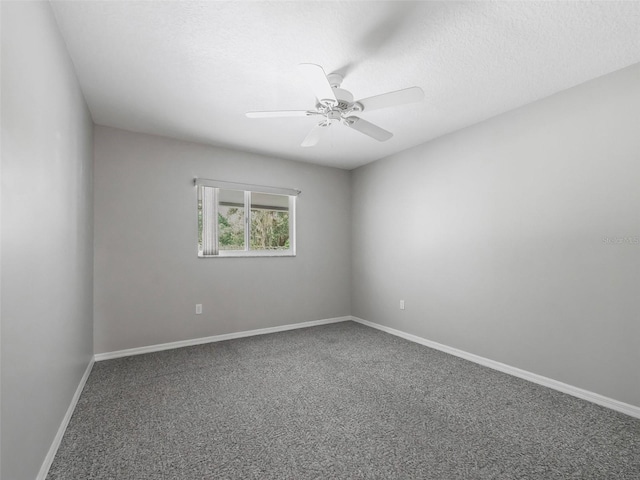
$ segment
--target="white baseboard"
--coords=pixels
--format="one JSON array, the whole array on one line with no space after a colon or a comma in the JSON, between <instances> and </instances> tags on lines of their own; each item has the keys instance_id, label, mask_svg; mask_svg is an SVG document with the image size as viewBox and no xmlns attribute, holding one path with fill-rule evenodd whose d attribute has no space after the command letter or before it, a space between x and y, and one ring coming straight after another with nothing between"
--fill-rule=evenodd
<instances>
[{"instance_id":1,"label":"white baseboard","mask_svg":"<svg viewBox=\"0 0 640 480\"><path fill-rule=\"evenodd\" d=\"M640 407L629 404L543 376L461 350L388 327L353 316L350 318L356 322L408 340L470 361L523 379L576 397L640 419Z\"/></svg>"},{"instance_id":2,"label":"white baseboard","mask_svg":"<svg viewBox=\"0 0 640 480\"><path fill-rule=\"evenodd\" d=\"M291 330L347 321L352 320L351 316L339 317L305 322L252 330L186 340L147 346L96 354L95 361L100 361L130 356L172 349L222 341L251 336L267 334Z\"/></svg>"},{"instance_id":3,"label":"white baseboard","mask_svg":"<svg viewBox=\"0 0 640 480\"><path fill-rule=\"evenodd\" d=\"M54 459L68 425L76 406L94 364L94 360L92 357L81 379L59 428L35 480L45 480L52 463Z\"/></svg>"}]
</instances>

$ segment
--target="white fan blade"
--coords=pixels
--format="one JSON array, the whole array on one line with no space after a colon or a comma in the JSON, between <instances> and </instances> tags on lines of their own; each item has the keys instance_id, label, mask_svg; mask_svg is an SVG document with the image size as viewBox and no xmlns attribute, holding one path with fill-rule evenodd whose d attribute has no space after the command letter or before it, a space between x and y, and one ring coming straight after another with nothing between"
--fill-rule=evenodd
<instances>
[{"instance_id":1,"label":"white fan blade","mask_svg":"<svg viewBox=\"0 0 640 480\"><path fill-rule=\"evenodd\" d=\"M312 128L312 129L307 135L300 146L304 147L309 147L314 146L317 144L324 132L328 129L329 125L319 124Z\"/></svg>"},{"instance_id":2,"label":"white fan blade","mask_svg":"<svg viewBox=\"0 0 640 480\"><path fill-rule=\"evenodd\" d=\"M347 122L348 126L377 140L381 142L386 141L393 137L392 133L378 126L358 117L352 116L347 118Z\"/></svg>"},{"instance_id":3,"label":"white fan blade","mask_svg":"<svg viewBox=\"0 0 640 480\"><path fill-rule=\"evenodd\" d=\"M322 67L315 64L303 63L298 65L299 70L304 77L309 86L313 91L317 99L322 103L323 100L331 103L335 105L338 103L333 90Z\"/></svg>"},{"instance_id":4,"label":"white fan blade","mask_svg":"<svg viewBox=\"0 0 640 480\"><path fill-rule=\"evenodd\" d=\"M249 118L265 118L288 117L304 117L314 115L318 113L316 112L312 111L296 110L293 111L265 111L247 112L246 115Z\"/></svg>"},{"instance_id":5,"label":"white fan blade","mask_svg":"<svg viewBox=\"0 0 640 480\"><path fill-rule=\"evenodd\" d=\"M363 107L363 111L369 111L409 103L418 102L424 99L424 91L419 87L412 87L400 90L366 98L358 101Z\"/></svg>"}]
</instances>

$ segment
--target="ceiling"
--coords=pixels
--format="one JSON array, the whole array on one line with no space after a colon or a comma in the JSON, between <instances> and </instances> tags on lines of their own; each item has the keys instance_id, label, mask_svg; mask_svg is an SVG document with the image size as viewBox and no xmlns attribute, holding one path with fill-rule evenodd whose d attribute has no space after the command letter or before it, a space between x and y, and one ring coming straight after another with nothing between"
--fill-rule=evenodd
<instances>
[{"instance_id":1,"label":"ceiling","mask_svg":"<svg viewBox=\"0 0 640 480\"><path fill-rule=\"evenodd\" d=\"M53 1L52 5L95 123L140 132L155 134L290 159L352 169L640 61L640 1L568 2L529 1L465 2L403 2L323 1L317 2ZM317 63L328 73L339 72L345 76L342 87L352 92L357 99L419 85L425 91L425 101L360 114L363 118L394 133L391 139L382 143L341 125L332 125L317 147L302 148L300 144L317 120L313 118L249 119L244 112L259 110L312 110L316 99L297 69L298 63Z\"/></svg>"}]
</instances>

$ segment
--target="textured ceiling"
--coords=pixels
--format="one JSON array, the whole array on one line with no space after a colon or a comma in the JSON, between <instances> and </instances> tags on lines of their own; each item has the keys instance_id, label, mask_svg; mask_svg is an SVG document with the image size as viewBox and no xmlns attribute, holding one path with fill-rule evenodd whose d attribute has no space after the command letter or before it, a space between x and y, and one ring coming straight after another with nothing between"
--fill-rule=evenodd
<instances>
[{"instance_id":1,"label":"textured ceiling","mask_svg":"<svg viewBox=\"0 0 640 480\"><path fill-rule=\"evenodd\" d=\"M53 7L95 122L102 125L196 141L280 157L351 169L640 61L640 2L535 2L347 2L268 2L52 1ZM341 125L332 125L318 146L304 149L299 145L317 121L313 118L249 119L243 113L254 110L305 110L314 108L315 98L299 74L296 66L303 62L321 64L327 73L340 72L346 76L342 86L359 98L417 85L425 91L425 101L361 114L363 118L395 133L391 140L381 143Z\"/></svg>"}]
</instances>

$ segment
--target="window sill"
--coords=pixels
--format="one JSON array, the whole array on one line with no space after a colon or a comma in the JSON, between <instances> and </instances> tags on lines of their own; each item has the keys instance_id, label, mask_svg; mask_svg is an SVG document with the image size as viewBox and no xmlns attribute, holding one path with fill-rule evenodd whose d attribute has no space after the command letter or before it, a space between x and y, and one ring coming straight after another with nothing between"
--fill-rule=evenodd
<instances>
[{"instance_id":1,"label":"window sill","mask_svg":"<svg viewBox=\"0 0 640 480\"><path fill-rule=\"evenodd\" d=\"M198 254L198 258L244 258L253 257L251 258L260 257L295 257L296 255L294 252L290 251L275 252L271 251L259 252L261 251L225 251L220 253L217 255L208 255Z\"/></svg>"}]
</instances>

